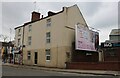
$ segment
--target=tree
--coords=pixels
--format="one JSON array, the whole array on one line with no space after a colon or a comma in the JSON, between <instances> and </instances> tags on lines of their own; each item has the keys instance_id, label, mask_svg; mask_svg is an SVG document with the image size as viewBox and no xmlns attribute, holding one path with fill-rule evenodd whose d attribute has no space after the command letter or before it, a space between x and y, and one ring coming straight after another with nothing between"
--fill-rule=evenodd
<instances>
[{"instance_id":1,"label":"tree","mask_svg":"<svg viewBox=\"0 0 120 78\"><path fill-rule=\"evenodd\" d=\"M8 37L9 36L1 34L0 37L0 39L3 39L4 41L5 43L6 41L8 38Z\"/></svg>"}]
</instances>

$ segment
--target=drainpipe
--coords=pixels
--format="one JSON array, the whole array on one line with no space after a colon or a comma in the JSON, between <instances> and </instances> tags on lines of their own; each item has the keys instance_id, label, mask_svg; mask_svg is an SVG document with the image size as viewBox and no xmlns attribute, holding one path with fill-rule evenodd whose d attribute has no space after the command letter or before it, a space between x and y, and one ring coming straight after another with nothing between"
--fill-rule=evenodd
<instances>
[{"instance_id":1,"label":"drainpipe","mask_svg":"<svg viewBox=\"0 0 120 78\"><path fill-rule=\"evenodd\" d=\"M57 53L56 64L57 69L58 67L58 42L57 44Z\"/></svg>"},{"instance_id":2,"label":"drainpipe","mask_svg":"<svg viewBox=\"0 0 120 78\"><path fill-rule=\"evenodd\" d=\"M22 65L23 63L23 51L24 39L24 32L25 26L23 24L23 31L22 42L22 56L21 54L22 58L21 56L22 60Z\"/></svg>"}]
</instances>

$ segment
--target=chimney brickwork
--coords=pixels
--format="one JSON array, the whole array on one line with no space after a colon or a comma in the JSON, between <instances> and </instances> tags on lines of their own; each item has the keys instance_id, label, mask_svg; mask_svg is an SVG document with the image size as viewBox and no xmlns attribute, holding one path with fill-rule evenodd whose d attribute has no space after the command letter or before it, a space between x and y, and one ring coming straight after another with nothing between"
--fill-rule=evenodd
<instances>
[{"instance_id":1,"label":"chimney brickwork","mask_svg":"<svg viewBox=\"0 0 120 78\"><path fill-rule=\"evenodd\" d=\"M35 21L40 19L40 13L34 11L33 13L32 11L32 16L31 21Z\"/></svg>"}]
</instances>

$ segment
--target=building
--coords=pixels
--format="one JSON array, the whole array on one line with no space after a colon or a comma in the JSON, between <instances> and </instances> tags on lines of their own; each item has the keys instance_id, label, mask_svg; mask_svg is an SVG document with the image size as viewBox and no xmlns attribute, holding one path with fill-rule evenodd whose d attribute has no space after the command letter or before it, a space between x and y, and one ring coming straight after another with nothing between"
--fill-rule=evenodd
<instances>
[{"instance_id":1,"label":"building","mask_svg":"<svg viewBox=\"0 0 120 78\"><path fill-rule=\"evenodd\" d=\"M0 55L1 55L4 62L10 62L11 64L11 60L13 59L12 49L14 45L12 42L0 42Z\"/></svg>"},{"instance_id":2,"label":"building","mask_svg":"<svg viewBox=\"0 0 120 78\"><path fill-rule=\"evenodd\" d=\"M1 52L2 46L2 42L0 42L0 54Z\"/></svg>"},{"instance_id":3,"label":"building","mask_svg":"<svg viewBox=\"0 0 120 78\"><path fill-rule=\"evenodd\" d=\"M109 34L110 40L106 40L105 42L101 43L101 46L98 51L99 51L99 61L97 62L95 62L97 58L97 54L94 53L96 52L92 52L90 53L89 51L79 52L78 50L76 51L75 52L73 55L78 58L75 59L76 62L67 62L66 64L66 68L70 69L74 69L87 70L105 70L112 71L110 70L115 71L120 71L120 56L119 58L120 52L120 42L119 37L120 39L120 33L119 29L113 29L110 34L110 36ZM88 58L90 62L84 62L86 60L88 60ZM82 62L78 62L78 61L82 61L80 60L85 60ZM93 55L91 58L91 53L93 53ZM84 59L82 59L83 57L87 57ZM90 60L95 59L92 61ZM98 41L97 39L96 41ZM86 56L85 55L86 53Z\"/></svg>"},{"instance_id":4,"label":"building","mask_svg":"<svg viewBox=\"0 0 120 78\"><path fill-rule=\"evenodd\" d=\"M104 61L120 61L120 56L119 58L120 52L119 53L120 49L120 29L113 29L110 34L109 36L109 40L104 41L106 42L101 43L101 47L103 51L104 55Z\"/></svg>"},{"instance_id":5,"label":"building","mask_svg":"<svg viewBox=\"0 0 120 78\"><path fill-rule=\"evenodd\" d=\"M40 17L40 13L34 12L32 12L32 17L30 22L28 22L21 26L16 27L15 30L15 46L18 47L22 46L22 50L21 48L22 54L22 58L23 64L30 65L36 65L50 67L54 67L65 68L65 62L71 62L73 58L75 58L73 51L74 44L75 40L75 25L78 24L82 25L82 26L87 28L88 29L89 29L85 20L83 17L83 16L77 5L74 5L70 7L63 7L62 11L55 13L50 11L48 12L48 16L44 17L43 18L43 14L41 18ZM95 52L95 56L96 55L95 51L93 54L93 56ZM92 53L91 51L90 53ZM86 58L85 56L84 58ZM89 58L90 60L90 57Z\"/></svg>"},{"instance_id":6,"label":"building","mask_svg":"<svg viewBox=\"0 0 120 78\"><path fill-rule=\"evenodd\" d=\"M119 40L120 42L120 29L113 29L110 34L109 37L110 39L109 40L118 42Z\"/></svg>"}]
</instances>

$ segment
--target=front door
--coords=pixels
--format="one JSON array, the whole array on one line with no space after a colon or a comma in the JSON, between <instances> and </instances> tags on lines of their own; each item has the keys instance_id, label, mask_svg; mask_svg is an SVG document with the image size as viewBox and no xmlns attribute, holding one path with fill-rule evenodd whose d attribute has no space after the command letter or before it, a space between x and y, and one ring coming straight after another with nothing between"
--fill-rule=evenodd
<instances>
[{"instance_id":1,"label":"front door","mask_svg":"<svg viewBox=\"0 0 120 78\"><path fill-rule=\"evenodd\" d=\"M34 60L34 64L37 64L38 53L36 51L35 53Z\"/></svg>"}]
</instances>

